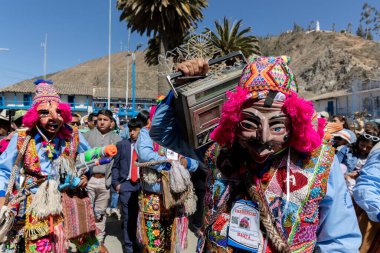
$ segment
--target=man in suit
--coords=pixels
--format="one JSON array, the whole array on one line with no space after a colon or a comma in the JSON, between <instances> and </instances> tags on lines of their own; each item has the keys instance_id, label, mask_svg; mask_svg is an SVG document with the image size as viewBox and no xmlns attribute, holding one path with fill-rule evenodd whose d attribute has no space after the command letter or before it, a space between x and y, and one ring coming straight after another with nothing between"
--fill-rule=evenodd
<instances>
[{"instance_id":1,"label":"man in suit","mask_svg":"<svg viewBox=\"0 0 380 253\"><path fill-rule=\"evenodd\" d=\"M118 151L117 155L114 158L114 162L112 168L112 185L119 194L123 216L123 227L124 251L128 253L137 252L136 233L138 210L138 195L141 188L138 169L134 164L137 158L137 155L134 149L134 144L138 138L139 132L142 127L142 123L136 119L131 119L128 124L130 139L124 139L116 144Z\"/></svg>"}]
</instances>

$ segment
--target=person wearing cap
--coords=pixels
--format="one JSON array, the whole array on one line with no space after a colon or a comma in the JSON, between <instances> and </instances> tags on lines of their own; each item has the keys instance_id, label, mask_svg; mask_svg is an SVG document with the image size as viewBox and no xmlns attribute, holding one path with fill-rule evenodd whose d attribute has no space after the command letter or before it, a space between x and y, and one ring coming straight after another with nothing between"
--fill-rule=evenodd
<instances>
[{"instance_id":1,"label":"person wearing cap","mask_svg":"<svg viewBox=\"0 0 380 253\"><path fill-rule=\"evenodd\" d=\"M303 99L297 95L297 84L294 76L288 65L289 57L252 57L244 69L236 91L227 93L228 98L224 103L218 127L212 132L211 137L215 142L204 155L181 140L171 101L174 93L169 94L158 107L152 123L150 134L154 141L177 152L204 160L209 172L207 192L205 199L206 211L203 235L199 240L197 252L230 252L234 251L285 252L357 252L361 243L361 237L351 199L349 195L332 146L331 142L322 142L324 132L325 120L318 117L314 111L312 103ZM207 63L200 59L187 61L177 66L185 75L197 75L204 74L208 67Z\"/></svg>"},{"instance_id":2,"label":"person wearing cap","mask_svg":"<svg viewBox=\"0 0 380 253\"><path fill-rule=\"evenodd\" d=\"M10 131L10 125L9 118L6 116L7 110L2 110L2 112L0 114L0 139L4 138L8 135L8 131Z\"/></svg>"},{"instance_id":3,"label":"person wearing cap","mask_svg":"<svg viewBox=\"0 0 380 253\"><path fill-rule=\"evenodd\" d=\"M12 122L11 126L14 131L13 131L6 137L0 140L0 154L2 154L8 146L10 141L14 134L17 130L22 128L22 119L26 112L25 110L20 110L16 111L14 116L12 118Z\"/></svg>"},{"instance_id":4,"label":"person wearing cap","mask_svg":"<svg viewBox=\"0 0 380 253\"><path fill-rule=\"evenodd\" d=\"M343 129L335 133L332 134L334 142L333 146L336 150L336 151L349 144L352 144L351 140L351 136L347 129Z\"/></svg>"},{"instance_id":5,"label":"person wearing cap","mask_svg":"<svg viewBox=\"0 0 380 253\"><path fill-rule=\"evenodd\" d=\"M71 120L71 111L69 105L62 102L52 82L38 79L35 83L36 91L31 108L27 111L22 120L23 124L27 129L17 131L13 136L8 147L0 157L0 203L1 209L0 216L4 215L5 206L3 206L12 169L19 153L21 153L21 161L23 168L20 172L16 170L16 175L20 175L15 182L15 190L10 195L10 199L16 202L8 202L8 208L13 209L16 213L14 225L8 233L7 240L1 245L7 250L16 252L65 252L67 240L63 231L70 226L77 226L81 224L72 224L66 221L67 216L63 216L62 210L67 207L61 198L61 193L57 188L75 168L70 166L75 163L76 155L87 150L91 147L76 129L71 128L68 124ZM96 239L95 230L91 232L82 234L73 242L79 252L97 252L99 245ZM84 189L88 181L87 175L83 175L73 191L74 194ZM94 210L89 209L88 213L76 215L85 215L90 218ZM71 218L79 220L79 216L75 216L74 212ZM24 155L20 149L25 146Z\"/></svg>"}]
</instances>

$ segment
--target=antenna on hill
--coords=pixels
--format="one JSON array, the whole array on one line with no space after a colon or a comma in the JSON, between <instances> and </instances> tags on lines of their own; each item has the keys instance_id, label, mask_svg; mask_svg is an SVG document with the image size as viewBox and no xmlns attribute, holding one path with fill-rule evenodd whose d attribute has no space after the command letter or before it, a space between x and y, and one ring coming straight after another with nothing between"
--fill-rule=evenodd
<instances>
[{"instance_id":1,"label":"antenna on hill","mask_svg":"<svg viewBox=\"0 0 380 253\"><path fill-rule=\"evenodd\" d=\"M44 62L43 67L44 79L46 79L47 71L47 32L45 35L45 40L42 44L41 42L41 47L45 48L44 49Z\"/></svg>"},{"instance_id":2,"label":"antenna on hill","mask_svg":"<svg viewBox=\"0 0 380 253\"><path fill-rule=\"evenodd\" d=\"M129 53L130 47L130 40L131 32L131 28L129 28L128 31L128 35L127 48L127 52L128 52L126 56L127 63L126 78L126 101L125 108L127 112L128 104L128 99L129 83L129 63L128 56L132 55Z\"/></svg>"}]
</instances>

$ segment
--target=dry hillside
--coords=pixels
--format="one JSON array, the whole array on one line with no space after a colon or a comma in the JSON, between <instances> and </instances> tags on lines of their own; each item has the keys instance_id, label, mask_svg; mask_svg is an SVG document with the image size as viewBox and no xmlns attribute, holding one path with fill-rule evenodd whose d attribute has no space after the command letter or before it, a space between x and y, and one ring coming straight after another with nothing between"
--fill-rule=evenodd
<instances>
[{"instance_id":1,"label":"dry hillside","mask_svg":"<svg viewBox=\"0 0 380 253\"><path fill-rule=\"evenodd\" d=\"M290 65L295 73L302 93L308 97L342 89L350 89L350 85L353 78L366 79L380 79L380 42L369 41L353 35L333 32L320 32L301 33L287 33L274 37L268 37L261 40L261 47L264 55L274 55L285 54L291 56L293 60Z\"/></svg>"},{"instance_id":2,"label":"dry hillside","mask_svg":"<svg viewBox=\"0 0 380 253\"><path fill-rule=\"evenodd\" d=\"M361 79L380 79L380 43L366 40L349 34L322 31L318 32L285 33L278 36L273 36L261 39L261 47L264 55L278 55L285 54L291 56L293 60L291 66L297 77L301 92L304 96L309 97L337 90L349 89L351 82L354 77ZM50 74L47 78L54 81L61 93L68 94L85 94L97 97L107 97L108 69L108 56L89 61L59 72ZM136 94L137 98L156 98L158 94L157 75L157 67L148 67L143 60L143 52L137 52L136 61L136 79L137 85ZM112 88L111 97L125 98L126 76L126 52L121 52L112 55L112 69L111 80ZM5 91L33 92L32 80L27 80L0 90ZM129 82L131 85L131 64L129 70Z\"/></svg>"}]
</instances>

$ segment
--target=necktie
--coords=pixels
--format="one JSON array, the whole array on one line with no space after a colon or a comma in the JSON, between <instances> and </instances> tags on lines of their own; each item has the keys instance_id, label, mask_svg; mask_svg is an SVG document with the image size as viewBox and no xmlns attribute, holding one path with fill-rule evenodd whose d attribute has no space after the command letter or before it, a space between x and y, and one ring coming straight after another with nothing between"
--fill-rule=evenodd
<instances>
[{"instance_id":1,"label":"necktie","mask_svg":"<svg viewBox=\"0 0 380 253\"><path fill-rule=\"evenodd\" d=\"M134 148L133 147L132 157L131 174L131 181L133 182L137 182L139 178L138 171L139 168L135 165L135 161L136 163L138 158L137 155L137 154Z\"/></svg>"}]
</instances>

